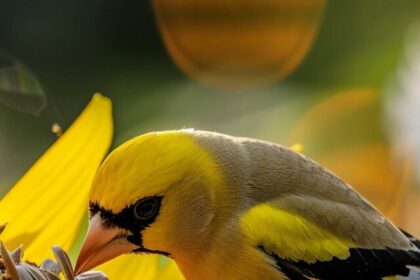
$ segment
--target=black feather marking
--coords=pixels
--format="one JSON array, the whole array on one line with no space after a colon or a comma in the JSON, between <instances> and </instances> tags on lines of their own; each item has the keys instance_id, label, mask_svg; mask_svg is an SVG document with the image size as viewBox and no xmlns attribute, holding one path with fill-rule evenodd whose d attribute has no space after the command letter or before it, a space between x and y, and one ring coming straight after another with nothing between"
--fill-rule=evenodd
<instances>
[{"instance_id":1,"label":"black feather marking","mask_svg":"<svg viewBox=\"0 0 420 280\"><path fill-rule=\"evenodd\" d=\"M121 228L126 229L134 233L142 231L145 228L151 225L156 219L157 215L150 218L146 220L139 220L135 218L134 208L137 203L128 206L122 210L118 213L114 213L110 210L104 208L96 202L90 202L89 207L90 217L98 213L99 213L103 221L104 221L104 225L109 227L116 226ZM155 197L157 202L161 205L162 197ZM142 198L139 202L148 198L149 197Z\"/></svg>"},{"instance_id":2,"label":"black feather marking","mask_svg":"<svg viewBox=\"0 0 420 280\"><path fill-rule=\"evenodd\" d=\"M410 242L420 250L420 240L417 239L408 233L401 229L400 230L410 241Z\"/></svg>"},{"instance_id":3,"label":"black feather marking","mask_svg":"<svg viewBox=\"0 0 420 280\"><path fill-rule=\"evenodd\" d=\"M392 276L408 276L411 270L406 266L420 266L420 252L414 251L409 251L394 249L358 249L354 248L350 249L350 255L346 260L341 260L335 257L330 261L310 263L302 261L297 262L282 258L276 255L268 253L262 246L258 247L266 254L272 257L275 261L279 269L289 278L295 280L306 280L310 277L326 280L352 280L356 279L361 280L382 280L383 277Z\"/></svg>"},{"instance_id":4,"label":"black feather marking","mask_svg":"<svg viewBox=\"0 0 420 280\"><path fill-rule=\"evenodd\" d=\"M146 220L142 220L136 219L134 212L134 208L137 202L135 204L128 206L118 213L114 213L95 202L90 202L89 207L89 211L90 217L98 213L103 221L105 227L118 227L130 231L131 235L127 236L127 240L136 245L140 247L132 253L155 253L164 255L170 257L170 253L161 251L148 249L143 246L143 242L141 232L146 228L150 226L156 219L157 215ZM156 197L160 207L162 199L161 195ZM140 200L149 199L147 197Z\"/></svg>"}]
</instances>

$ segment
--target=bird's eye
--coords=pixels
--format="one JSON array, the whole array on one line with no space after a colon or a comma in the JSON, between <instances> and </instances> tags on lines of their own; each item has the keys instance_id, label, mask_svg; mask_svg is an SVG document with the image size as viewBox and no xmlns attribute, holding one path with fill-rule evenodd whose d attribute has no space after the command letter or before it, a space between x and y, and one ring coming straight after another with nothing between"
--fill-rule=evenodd
<instances>
[{"instance_id":1,"label":"bird's eye","mask_svg":"<svg viewBox=\"0 0 420 280\"><path fill-rule=\"evenodd\" d=\"M159 199L155 197L149 197L151 198L146 198L141 200L135 204L134 209L134 215L136 219L141 220L149 220L153 218L158 214L160 206L160 199Z\"/></svg>"}]
</instances>

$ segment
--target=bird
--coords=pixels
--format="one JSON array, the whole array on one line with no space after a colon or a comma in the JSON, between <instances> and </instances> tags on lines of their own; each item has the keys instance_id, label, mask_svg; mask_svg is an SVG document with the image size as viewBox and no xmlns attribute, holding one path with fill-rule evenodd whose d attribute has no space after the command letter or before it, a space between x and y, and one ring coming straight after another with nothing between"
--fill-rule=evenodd
<instances>
[{"instance_id":1,"label":"bird","mask_svg":"<svg viewBox=\"0 0 420 280\"><path fill-rule=\"evenodd\" d=\"M401 279L420 280L420 241L396 226L351 186L326 169L304 155L286 147L266 141L192 129L181 129L146 133L125 142L110 153L99 168L93 181L89 196L89 226L76 263L75 273L79 274L123 254L159 254L173 258L186 280L232 279L303 280L312 279L333 280L392 280Z\"/></svg>"}]
</instances>

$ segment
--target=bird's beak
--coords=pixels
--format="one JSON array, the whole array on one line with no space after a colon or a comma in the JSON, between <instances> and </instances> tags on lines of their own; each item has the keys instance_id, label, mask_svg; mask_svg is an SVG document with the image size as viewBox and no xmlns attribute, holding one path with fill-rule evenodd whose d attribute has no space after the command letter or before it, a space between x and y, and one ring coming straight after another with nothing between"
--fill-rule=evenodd
<instances>
[{"instance_id":1,"label":"bird's beak","mask_svg":"<svg viewBox=\"0 0 420 280\"><path fill-rule=\"evenodd\" d=\"M76 275L85 272L120 255L131 252L139 247L127 241L126 236L123 231L117 228L108 228L104 226L99 214L95 214L90 220L88 232L86 236L77 260L75 270Z\"/></svg>"}]
</instances>

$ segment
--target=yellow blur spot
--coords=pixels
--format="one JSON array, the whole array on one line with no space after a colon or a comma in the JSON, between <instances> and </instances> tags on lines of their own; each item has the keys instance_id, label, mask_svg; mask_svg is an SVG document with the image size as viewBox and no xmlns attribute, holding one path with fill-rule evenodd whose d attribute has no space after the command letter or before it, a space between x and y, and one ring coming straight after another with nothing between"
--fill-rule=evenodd
<instances>
[{"instance_id":1,"label":"yellow blur spot","mask_svg":"<svg viewBox=\"0 0 420 280\"><path fill-rule=\"evenodd\" d=\"M299 65L309 50L316 36L325 5L326 0L153 0L154 8L160 31L167 49L172 58L181 69L194 78L204 83L219 87L240 88L269 83L284 78Z\"/></svg>"},{"instance_id":2,"label":"yellow blur spot","mask_svg":"<svg viewBox=\"0 0 420 280\"><path fill-rule=\"evenodd\" d=\"M7 222L8 226L2 235L2 239L9 248L14 248L21 244L24 244L26 259L39 263L46 258L52 258L51 245L58 245L68 251L71 247L79 230L81 222L87 208L87 199L90 185L97 168L102 160L110 145L112 138L113 130L111 102L108 98L95 94L91 102L72 125L41 157L7 194L0 202L0 223Z\"/></svg>"},{"instance_id":3,"label":"yellow blur spot","mask_svg":"<svg viewBox=\"0 0 420 280\"><path fill-rule=\"evenodd\" d=\"M302 144L298 143L293 145L289 148L292 150L298 153L303 153L304 149L304 146Z\"/></svg>"},{"instance_id":4,"label":"yellow blur spot","mask_svg":"<svg viewBox=\"0 0 420 280\"><path fill-rule=\"evenodd\" d=\"M52 134L53 132L57 137L61 137L63 133L61 126L57 123L53 123L51 127Z\"/></svg>"}]
</instances>

